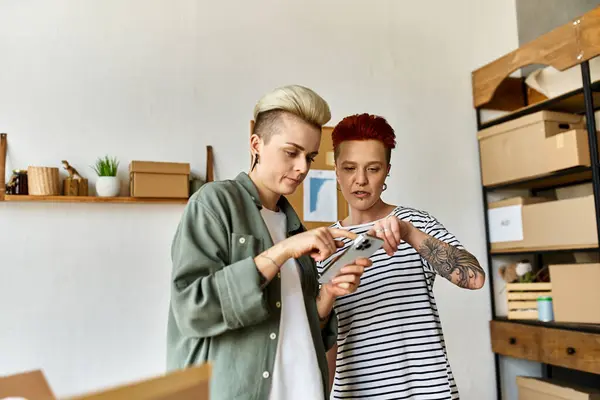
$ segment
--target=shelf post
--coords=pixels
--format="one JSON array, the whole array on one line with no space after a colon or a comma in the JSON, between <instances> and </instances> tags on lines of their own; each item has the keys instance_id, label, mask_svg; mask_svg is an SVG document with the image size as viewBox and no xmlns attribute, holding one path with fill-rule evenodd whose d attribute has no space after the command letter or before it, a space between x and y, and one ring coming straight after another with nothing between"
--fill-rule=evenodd
<instances>
[{"instance_id":1,"label":"shelf post","mask_svg":"<svg viewBox=\"0 0 600 400\"><path fill-rule=\"evenodd\" d=\"M486 243L486 254L488 269L488 277L486 280L488 284L489 288L491 307L491 318L492 320L496 319L495 291L493 281L494 277L491 250L489 227L487 193L486 188L482 183L482 194L484 214L485 241ZM497 400L502 400L502 394L499 355L494 352L494 365L496 380L496 386ZM476 110L477 131L482 130L481 110L478 106ZM480 171L482 166L481 157L481 153L479 150L480 166Z\"/></svg>"},{"instance_id":2,"label":"shelf post","mask_svg":"<svg viewBox=\"0 0 600 400\"><path fill-rule=\"evenodd\" d=\"M591 74L588 60L581 63L582 82L584 97L586 121L592 173L592 180L595 206L596 228L598 241L600 242L600 164L598 150L598 143L594 110L594 100L592 90Z\"/></svg>"},{"instance_id":3,"label":"shelf post","mask_svg":"<svg viewBox=\"0 0 600 400\"><path fill-rule=\"evenodd\" d=\"M0 201L5 201L6 184L5 180L6 164L7 140L7 133L0 133Z\"/></svg>"}]
</instances>

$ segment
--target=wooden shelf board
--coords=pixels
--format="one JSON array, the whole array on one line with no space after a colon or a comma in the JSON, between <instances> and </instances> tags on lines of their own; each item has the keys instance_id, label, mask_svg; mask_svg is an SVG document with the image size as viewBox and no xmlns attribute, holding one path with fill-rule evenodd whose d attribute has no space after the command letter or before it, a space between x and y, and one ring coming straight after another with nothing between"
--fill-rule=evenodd
<instances>
[{"instance_id":1,"label":"wooden shelf board","mask_svg":"<svg viewBox=\"0 0 600 400\"><path fill-rule=\"evenodd\" d=\"M123 197L108 197L86 196L44 196L22 195L5 195L5 201L14 202L51 202L74 203L109 203L132 204L186 204L189 199L171 198L145 198Z\"/></svg>"},{"instance_id":2,"label":"wooden shelf board","mask_svg":"<svg viewBox=\"0 0 600 400\"><path fill-rule=\"evenodd\" d=\"M511 189L525 189L546 190L558 187L583 183L591 181L592 177L592 172L590 167L576 167L560 171L555 173L528 179L506 183L484 186L487 192Z\"/></svg>"},{"instance_id":3,"label":"wooden shelf board","mask_svg":"<svg viewBox=\"0 0 600 400\"><path fill-rule=\"evenodd\" d=\"M564 252L587 251L596 251L600 250L597 244L587 244L589 245L570 246L566 247L562 246L550 247L515 248L507 249L491 249L489 254L496 255L515 255L519 254L540 253Z\"/></svg>"},{"instance_id":4,"label":"wooden shelf board","mask_svg":"<svg viewBox=\"0 0 600 400\"><path fill-rule=\"evenodd\" d=\"M583 89L580 88L556 97L520 108L509 113L496 118L491 119L482 123L481 130L495 125L543 110L581 114L585 113L585 105L583 93ZM596 81L592 83L593 98L595 107L600 106L600 81Z\"/></svg>"},{"instance_id":5,"label":"wooden shelf board","mask_svg":"<svg viewBox=\"0 0 600 400\"><path fill-rule=\"evenodd\" d=\"M556 329L560 329L574 331L590 333L600 333L600 324L587 324L575 323L553 322L545 322L533 319L532 320L510 319L506 317L497 317L493 319L496 321L506 323L511 323L521 325L538 326Z\"/></svg>"}]
</instances>

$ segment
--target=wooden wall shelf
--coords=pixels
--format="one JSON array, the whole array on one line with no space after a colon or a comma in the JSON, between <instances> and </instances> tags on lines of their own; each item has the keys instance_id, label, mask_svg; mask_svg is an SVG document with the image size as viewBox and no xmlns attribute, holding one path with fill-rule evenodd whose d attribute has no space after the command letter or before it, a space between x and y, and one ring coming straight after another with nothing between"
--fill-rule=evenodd
<instances>
[{"instance_id":1,"label":"wooden wall shelf","mask_svg":"<svg viewBox=\"0 0 600 400\"><path fill-rule=\"evenodd\" d=\"M10 202L48 202L71 203L107 203L130 204L186 204L189 199L155 198L145 198L123 197L107 197L85 196L41 196L19 195L5 195L5 201Z\"/></svg>"}]
</instances>

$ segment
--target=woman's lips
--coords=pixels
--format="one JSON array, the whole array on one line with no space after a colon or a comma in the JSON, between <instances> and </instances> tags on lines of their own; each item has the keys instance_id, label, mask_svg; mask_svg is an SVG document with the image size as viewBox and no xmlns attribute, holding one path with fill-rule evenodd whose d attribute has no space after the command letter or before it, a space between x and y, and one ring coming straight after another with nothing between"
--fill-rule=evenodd
<instances>
[{"instance_id":1,"label":"woman's lips","mask_svg":"<svg viewBox=\"0 0 600 400\"><path fill-rule=\"evenodd\" d=\"M290 182L296 185L300 184L302 182L298 179L291 178L289 177L284 178L286 179Z\"/></svg>"},{"instance_id":2,"label":"woman's lips","mask_svg":"<svg viewBox=\"0 0 600 400\"><path fill-rule=\"evenodd\" d=\"M363 199L369 196L371 194L365 191L355 191L351 193L356 197L360 199Z\"/></svg>"}]
</instances>

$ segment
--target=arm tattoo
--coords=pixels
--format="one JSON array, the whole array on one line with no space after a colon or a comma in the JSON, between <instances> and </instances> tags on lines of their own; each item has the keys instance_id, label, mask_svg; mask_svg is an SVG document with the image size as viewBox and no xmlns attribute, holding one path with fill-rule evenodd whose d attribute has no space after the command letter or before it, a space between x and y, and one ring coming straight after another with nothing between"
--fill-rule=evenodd
<instances>
[{"instance_id":1,"label":"arm tattoo","mask_svg":"<svg viewBox=\"0 0 600 400\"><path fill-rule=\"evenodd\" d=\"M486 274L475 257L465 250L457 248L432 237L427 237L422 243L418 250L422 257L442 276L462 288L472 288L477 286L476 282L481 280Z\"/></svg>"}]
</instances>

